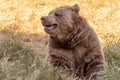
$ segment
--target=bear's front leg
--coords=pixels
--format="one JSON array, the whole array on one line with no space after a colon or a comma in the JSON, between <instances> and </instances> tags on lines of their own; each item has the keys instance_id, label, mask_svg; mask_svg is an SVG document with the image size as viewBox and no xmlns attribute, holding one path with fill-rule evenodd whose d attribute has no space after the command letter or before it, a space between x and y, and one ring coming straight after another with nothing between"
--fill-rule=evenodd
<instances>
[{"instance_id":1,"label":"bear's front leg","mask_svg":"<svg viewBox=\"0 0 120 80\"><path fill-rule=\"evenodd\" d=\"M69 72L74 72L75 70L75 60L74 56L72 52L72 50L68 49L68 50L60 48L56 48L52 46L49 46L49 50L50 60L50 64L51 64L55 67L63 67L69 70L71 71Z\"/></svg>"},{"instance_id":2,"label":"bear's front leg","mask_svg":"<svg viewBox=\"0 0 120 80\"><path fill-rule=\"evenodd\" d=\"M85 73L84 71L86 77L87 75L88 79L89 80L97 80L97 76L98 72L105 70L104 69L104 61L105 63L104 58L103 56L99 54L100 55L95 54L97 55L92 54L94 55L86 56L85 61L86 65L85 63L85 71L84 69Z\"/></svg>"}]
</instances>

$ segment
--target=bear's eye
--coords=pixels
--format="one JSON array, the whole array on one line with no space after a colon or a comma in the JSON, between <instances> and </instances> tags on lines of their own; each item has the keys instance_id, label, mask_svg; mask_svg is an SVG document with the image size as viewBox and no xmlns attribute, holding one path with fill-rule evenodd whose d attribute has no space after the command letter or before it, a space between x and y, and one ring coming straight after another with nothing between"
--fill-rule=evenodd
<instances>
[{"instance_id":1,"label":"bear's eye","mask_svg":"<svg viewBox=\"0 0 120 80\"><path fill-rule=\"evenodd\" d=\"M55 15L56 16L58 17L62 15L61 14L56 12Z\"/></svg>"}]
</instances>

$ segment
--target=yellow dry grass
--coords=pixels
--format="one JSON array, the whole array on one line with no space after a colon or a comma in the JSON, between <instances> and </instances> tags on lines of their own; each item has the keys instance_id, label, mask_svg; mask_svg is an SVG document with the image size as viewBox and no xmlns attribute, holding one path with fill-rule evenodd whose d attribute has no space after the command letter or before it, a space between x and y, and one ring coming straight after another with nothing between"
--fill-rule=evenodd
<instances>
[{"instance_id":1,"label":"yellow dry grass","mask_svg":"<svg viewBox=\"0 0 120 80\"><path fill-rule=\"evenodd\" d=\"M37 33L42 35L46 35L44 32L43 28L40 22L40 20L41 16L45 16L46 15L53 9L59 6L70 5L72 5L76 3L79 4L80 8L80 15L81 15L87 19L87 20L97 33L100 38L101 42L104 44L107 42L105 41L110 41L108 42L115 40L113 41L117 41L119 40L120 32L120 1L118 0L58 0L38 0L39 1L33 0L24 0L26 1L20 0L0 0L0 28L3 29L8 25L15 24L19 25L20 27L19 31L27 32L32 33Z\"/></svg>"}]
</instances>

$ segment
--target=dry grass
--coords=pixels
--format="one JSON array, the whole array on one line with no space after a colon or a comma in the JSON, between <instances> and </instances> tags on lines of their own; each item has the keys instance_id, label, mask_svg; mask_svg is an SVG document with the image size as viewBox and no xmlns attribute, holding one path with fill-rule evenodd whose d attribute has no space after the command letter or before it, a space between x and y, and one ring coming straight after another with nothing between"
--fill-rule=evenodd
<instances>
[{"instance_id":1,"label":"dry grass","mask_svg":"<svg viewBox=\"0 0 120 80\"><path fill-rule=\"evenodd\" d=\"M47 53L47 47L46 49L47 41L47 36L45 32L44 33L43 28L40 22L40 17L43 16L47 15L51 10L59 6L68 5L72 5L76 3L80 4L80 15L81 15L86 18L90 25L91 25L98 35L102 44L106 57L106 64L108 65L106 68L106 72L102 75L100 75L100 80L120 80L120 75L119 77L120 71L120 13L120 1L118 0L58 0L37 0L39 1L33 0L24 0L26 1L20 0L0 0L0 30L3 32L0 32L0 64L0 80L63 80L65 79L61 79L61 75L57 72L52 70L51 69L49 65L44 66L43 64L45 64L44 61L45 53ZM73 80L71 76L69 80ZM37 55L42 55L40 56Z\"/></svg>"}]
</instances>

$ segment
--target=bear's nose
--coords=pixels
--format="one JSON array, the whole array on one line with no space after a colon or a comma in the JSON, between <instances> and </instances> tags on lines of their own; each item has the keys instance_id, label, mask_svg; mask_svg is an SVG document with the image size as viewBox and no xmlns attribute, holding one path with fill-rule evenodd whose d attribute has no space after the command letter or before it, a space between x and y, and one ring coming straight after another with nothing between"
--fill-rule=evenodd
<instances>
[{"instance_id":1,"label":"bear's nose","mask_svg":"<svg viewBox=\"0 0 120 80\"><path fill-rule=\"evenodd\" d=\"M41 20L44 20L42 21L46 20L46 17L42 17Z\"/></svg>"}]
</instances>

